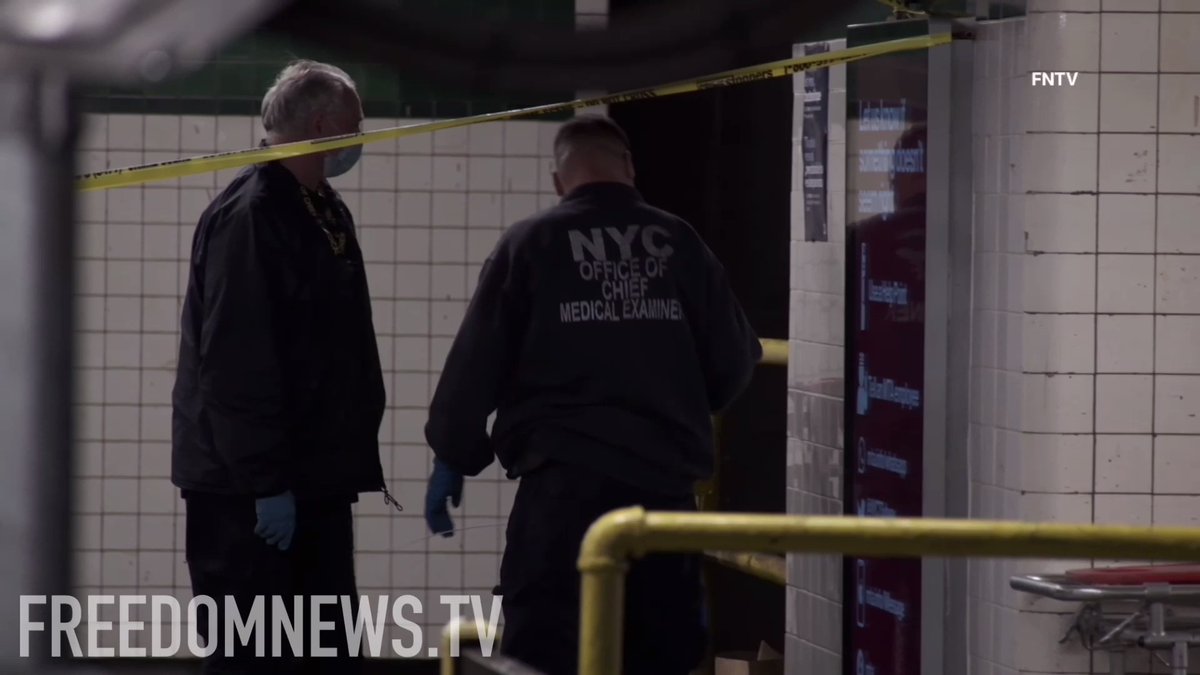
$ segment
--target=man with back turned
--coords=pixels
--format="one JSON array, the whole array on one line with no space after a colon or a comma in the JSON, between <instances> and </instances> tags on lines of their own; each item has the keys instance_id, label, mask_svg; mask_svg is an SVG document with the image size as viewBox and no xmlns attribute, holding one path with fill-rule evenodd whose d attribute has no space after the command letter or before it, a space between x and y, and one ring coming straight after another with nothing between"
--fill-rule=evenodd
<instances>
[{"instance_id":1,"label":"man with back turned","mask_svg":"<svg viewBox=\"0 0 1200 675\"><path fill-rule=\"evenodd\" d=\"M448 536L454 531L447 503L460 504L464 476L476 476L496 458L520 484L509 518L500 578L505 623L501 651L551 675L576 672L578 647L579 579L575 560L589 524L610 510L636 504L652 510L690 511L695 509L694 485L713 471L711 414L728 406L746 386L762 350L714 255L685 221L647 204L636 189L629 143L623 131L607 117L582 115L562 125L555 139L555 184L561 204L508 228L486 263L433 398L425 435L436 457L425 504L429 527ZM635 562L627 582L626 673L683 674L699 664L705 648L698 558L684 555L654 555ZM487 419L497 413L489 436Z\"/></svg>"},{"instance_id":2,"label":"man with back turned","mask_svg":"<svg viewBox=\"0 0 1200 675\"><path fill-rule=\"evenodd\" d=\"M359 661L348 656L341 598L347 598L356 613L352 508L360 493L382 491L388 501L379 454L378 432L386 401L363 260L350 213L327 179L346 173L358 159L361 145L338 150L251 166L239 173L202 214L193 241L190 276L182 315L182 336L174 400L172 477L186 501L186 557L194 594L211 596L218 605L217 635L207 635L208 617L200 619L200 633L218 645L204 666L209 673L358 672ZM359 132L363 111L353 82L341 68L303 60L285 68L262 100L262 122L271 145ZM280 596L289 610L300 596L302 607L290 620L299 623L304 655L313 655L313 621L325 621L320 648L337 648L337 658L261 660L255 657L253 641L226 657L224 597L236 599L241 617L249 617L254 596L265 596L266 627L277 628L271 596ZM311 596L341 596L314 618ZM269 656L273 647L273 635L265 639Z\"/></svg>"}]
</instances>

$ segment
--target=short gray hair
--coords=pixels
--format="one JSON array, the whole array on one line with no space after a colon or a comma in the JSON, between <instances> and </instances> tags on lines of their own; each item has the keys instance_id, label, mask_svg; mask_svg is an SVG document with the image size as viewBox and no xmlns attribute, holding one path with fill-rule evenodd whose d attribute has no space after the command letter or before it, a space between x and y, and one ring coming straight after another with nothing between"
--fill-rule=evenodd
<instances>
[{"instance_id":1,"label":"short gray hair","mask_svg":"<svg viewBox=\"0 0 1200 675\"><path fill-rule=\"evenodd\" d=\"M553 146L556 164L562 166L569 152L581 149L592 152L602 151L606 154L618 157L630 151L631 143L625 131L613 120L607 116L590 113L581 113L560 126L554 138Z\"/></svg>"},{"instance_id":2,"label":"short gray hair","mask_svg":"<svg viewBox=\"0 0 1200 675\"><path fill-rule=\"evenodd\" d=\"M291 135L302 131L316 114L335 111L345 104L346 93L356 91L356 85L348 74L336 66L309 60L298 60L289 64L280 72L262 100L261 114L264 130L271 136Z\"/></svg>"}]
</instances>

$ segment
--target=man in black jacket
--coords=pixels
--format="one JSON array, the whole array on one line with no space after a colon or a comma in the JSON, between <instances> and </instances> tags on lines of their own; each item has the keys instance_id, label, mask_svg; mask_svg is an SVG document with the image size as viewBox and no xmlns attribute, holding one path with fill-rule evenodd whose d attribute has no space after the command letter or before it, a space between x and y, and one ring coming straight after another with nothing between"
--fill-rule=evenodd
<instances>
[{"instance_id":1,"label":"man in black jacket","mask_svg":"<svg viewBox=\"0 0 1200 675\"><path fill-rule=\"evenodd\" d=\"M565 123L555 137L556 185L561 204L509 228L482 269L478 286L446 362L431 407L425 435L436 456L426 501L429 528L447 535L454 529L445 503L462 499L462 477L476 475L498 457L510 478L522 478L509 519L500 579L505 623L501 650L551 675L576 672L580 580L575 565L583 535L593 520L613 509L634 504L657 510L693 510L695 482L709 477L713 469L711 414L728 406L745 387L761 354L760 344L730 288L720 263L687 222L645 203L636 191L628 139L609 118L587 115ZM698 560L693 556L650 556L634 565L628 580L626 673L683 674L698 664L704 649ZM490 437L486 419L497 412Z\"/></svg>"},{"instance_id":2,"label":"man in black jacket","mask_svg":"<svg viewBox=\"0 0 1200 675\"><path fill-rule=\"evenodd\" d=\"M295 596L329 595L356 598L351 505L361 492L385 491L377 437L386 399L363 262L349 211L325 179L347 172L359 157L361 145L345 149L262 164L244 169L202 214L193 242L190 275L182 316L182 336L173 402L173 483L181 489L186 503L186 557L195 595L211 596L218 604L216 651L206 662L207 673L285 672L322 667L333 673L356 673L359 661L347 657L341 605L324 607L321 619L334 622L319 646L339 649L337 659L253 661L253 642L226 658L223 598L236 597L242 617L248 617L253 596L266 596L267 626L272 625L272 595L283 596L289 608ZM285 68L264 98L261 117L271 145L358 131L363 116L354 83L341 69L303 60ZM304 654L312 654L311 630L301 630ZM304 600L301 625L312 625L311 606ZM200 617L202 635L209 618Z\"/></svg>"}]
</instances>

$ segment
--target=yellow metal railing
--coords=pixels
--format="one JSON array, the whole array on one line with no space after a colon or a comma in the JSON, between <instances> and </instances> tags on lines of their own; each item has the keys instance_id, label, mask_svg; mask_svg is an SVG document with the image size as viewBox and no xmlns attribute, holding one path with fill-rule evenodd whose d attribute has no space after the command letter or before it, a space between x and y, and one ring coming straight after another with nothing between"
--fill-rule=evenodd
<instances>
[{"instance_id":1,"label":"yellow metal railing","mask_svg":"<svg viewBox=\"0 0 1200 675\"><path fill-rule=\"evenodd\" d=\"M767 581L782 585L786 585L786 559L778 555L747 552L732 552L708 551L707 557L726 566Z\"/></svg>"},{"instance_id":2,"label":"yellow metal railing","mask_svg":"<svg viewBox=\"0 0 1200 675\"><path fill-rule=\"evenodd\" d=\"M594 522L584 539L578 563L582 576L579 675L610 675L621 671L625 576L630 558L650 552L698 552L708 550L745 550L782 553L789 552L839 554L863 557L961 557L1085 559L1151 559L1165 561L1192 561L1200 559L1200 528L1161 528L933 519L895 519L738 514L649 512L637 507L614 510Z\"/></svg>"},{"instance_id":3,"label":"yellow metal railing","mask_svg":"<svg viewBox=\"0 0 1200 675\"><path fill-rule=\"evenodd\" d=\"M707 557L731 568L762 579L782 585L786 583L786 566L783 557L744 552L735 553L710 551L706 553ZM714 444L714 464L718 469L710 480L700 484L697 490L699 510L707 512L715 511L719 508L720 468L722 457L720 442ZM763 349L763 356L759 364L774 366L788 366L788 344L787 340L769 339L759 339ZM713 416L714 437L720 438L720 416Z\"/></svg>"},{"instance_id":4,"label":"yellow metal railing","mask_svg":"<svg viewBox=\"0 0 1200 675\"><path fill-rule=\"evenodd\" d=\"M785 340L771 339L759 339L763 349L763 355L760 363L764 365L785 366L788 364L789 353L788 342Z\"/></svg>"},{"instance_id":5,"label":"yellow metal railing","mask_svg":"<svg viewBox=\"0 0 1200 675\"><path fill-rule=\"evenodd\" d=\"M467 620L460 617L452 619L443 629L441 645L439 653L440 659L440 675L458 675L459 669L456 661L465 647L481 645L483 635L493 634L493 647L498 649L500 638L500 632L498 628L490 627L485 623Z\"/></svg>"},{"instance_id":6,"label":"yellow metal railing","mask_svg":"<svg viewBox=\"0 0 1200 675\"><path fill-rule=\"evenodd\" d=\"M722 460L722 446L720 442L722 419L718 414L711 417L712 423L712 432L714 441L713 448L713 462L714 470L711 477L706 481L699 482L696 486L697 508L701 511L708 511L719 510L719 488L720 468Z\"/></svg>"}]
</instances>

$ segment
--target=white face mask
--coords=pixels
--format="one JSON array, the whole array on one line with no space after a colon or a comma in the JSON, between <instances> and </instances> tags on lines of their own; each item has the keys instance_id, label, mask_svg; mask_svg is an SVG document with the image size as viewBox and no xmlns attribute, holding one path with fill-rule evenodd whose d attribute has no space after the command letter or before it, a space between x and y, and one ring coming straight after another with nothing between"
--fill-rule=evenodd
<instances>
[{"instance_id":1,"label":"white face mask","mask_svg":"<svg viewBox=\"0 0 1200 675\"><path fill-rule=\"evenodd\" d=\"M362 146L358 145L345 148L331 152L324 157L324 173L326 178L330 178L340 176L350 171L360 159L362 152Z\"/></svg>"}]
</instances>

